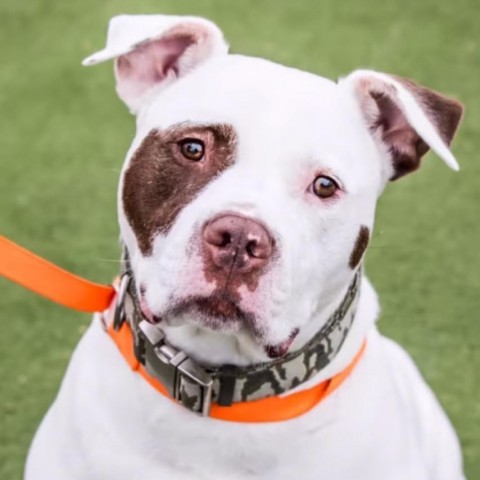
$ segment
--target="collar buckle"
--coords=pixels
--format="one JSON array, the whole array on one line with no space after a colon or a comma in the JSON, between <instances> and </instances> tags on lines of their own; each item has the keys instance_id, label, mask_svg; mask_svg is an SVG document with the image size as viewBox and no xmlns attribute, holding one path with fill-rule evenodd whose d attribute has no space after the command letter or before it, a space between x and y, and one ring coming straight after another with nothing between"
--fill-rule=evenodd
<instances>
[{"instance_id":1,"label":"collar buckle","mask_svg":"<svg viewBox=\"0 0 480 480\"><path fill-rule=\"evenodd\" d=\"M166 389L169 395L189 410L203 416L209 416L212 401L213 379L204 369L188 357L186 353L166 343L164 333L146 320L142 320L139 324L139 329L145 341L145 367L149 373L159 380Z\"/></svg>"}]
</instances>

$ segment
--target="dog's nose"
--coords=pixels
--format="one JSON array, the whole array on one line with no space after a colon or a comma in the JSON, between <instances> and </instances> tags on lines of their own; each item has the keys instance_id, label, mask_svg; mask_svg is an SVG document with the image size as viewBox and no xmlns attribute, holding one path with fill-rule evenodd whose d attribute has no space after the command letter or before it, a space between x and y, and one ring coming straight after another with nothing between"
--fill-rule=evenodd
<instances>
[{"instance_id":1,"label":"dog's nose","mask_svg":"<svg viewBox=\"0 0 480 480\"><path fill-rule=\"evenodd\" d=\"M235 214L225 214L207 223L204 228L203 233L204 254L218 267L229 273L248 273L258 270L267 264L274 251L274 241L267 229L255 220Z\"/></svg>"}]
</instances>

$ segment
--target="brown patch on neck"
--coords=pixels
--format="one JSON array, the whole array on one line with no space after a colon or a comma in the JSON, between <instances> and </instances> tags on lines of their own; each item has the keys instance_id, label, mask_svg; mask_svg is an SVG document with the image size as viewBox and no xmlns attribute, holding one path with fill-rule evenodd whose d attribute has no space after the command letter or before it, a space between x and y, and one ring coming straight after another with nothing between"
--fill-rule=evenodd
<instances>
[{"instance_id":1,"label":"brown patch on neck","mask_svg":"<svg viewBox=\"0 0 480 480\"><path fill-rule=\"evenodd\" d=\"M124 175L122 196L126 217L136 236L140 249L145 256L150 254L155 233L167 233L181 211L198 193L227 168L233 164L236 150L236 135L232 126L225 124L195 125L182 123L174 125L163 131L154 129L148 134L134 154ZM184 158L178 143L186 139L199 139L205 144L205 154L203 159L197 162Z\"/></svg>"},{"instance_id":2,"label":"brown patch on neck","mask_svg":"<svg viewBox=\"0 0 480 480\"><path fill-rule=\"evenodd\" d=\"M362 225L357 236L354 247L351 253L349 261L349 266L353 269L357 267L361 260L366 249L368 245L370 234L369 228Z\"/></svg>"}]
</instances>

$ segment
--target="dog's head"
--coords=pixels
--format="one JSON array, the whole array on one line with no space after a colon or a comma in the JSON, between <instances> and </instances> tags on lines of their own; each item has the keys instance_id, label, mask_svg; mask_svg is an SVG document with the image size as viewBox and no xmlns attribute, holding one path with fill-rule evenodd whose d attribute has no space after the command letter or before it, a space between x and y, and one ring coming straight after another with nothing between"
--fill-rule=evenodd
<instances>
[{"instance_id":1,"label":"dog's head","mask_svg":"<svg viewBox=\"0 0 480 480\"><path fill-rule=\"evenodd\" d=\"M387 182L415 170L429 147L454 170L458 166L448 147L463 113L459 103L404 79L370 71L357 71L337 82L261 59L230 54L219 28L207 20L193 17L148 16L119 16L111 20L106 48L83 61L88 65L114 58L118 94L137 117L137 132L121 173L118 208L122 238L128 249L145 316L161 323L171 341L203 361L214 363L245 363L283 355L292 345L304 343L339 302L362 259L372 230L376 201Z\"/></svg>"}]
</instances>

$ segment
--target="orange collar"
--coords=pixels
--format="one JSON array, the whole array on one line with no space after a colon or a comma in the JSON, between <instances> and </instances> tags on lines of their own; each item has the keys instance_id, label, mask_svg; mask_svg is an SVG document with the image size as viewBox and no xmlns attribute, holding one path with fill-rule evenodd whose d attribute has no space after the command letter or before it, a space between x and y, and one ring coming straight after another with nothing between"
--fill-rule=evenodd
<instances>
[{"instance_id":1,"label":"orange collar","mask_svg":"<svg viewBox=\"0 0 480 480\"><path fill-rule=\"evenodd\" d=\"M26 250L0 235L0 274L21 285L51 300L73 309L89 312L97 312L106 310L115 298L115 289L111 286L95 284L72 274L56 266ZM350 364L343 371L315 386L289 395L270 397L252 401L235 403L230 406L211 405L210 417L221 420L237 422L273 422L289 420L308 412L339 387L353 371L365 350L366 341L362 346ZM142 376L148 383L165 396L169 396L164 386L149 374L136 358L133 349L133 337L129 325L125 322L117 332L111 325L108 329L108 333L131 368Z\"/></svg>"},{"instance_id":2,"label":"orange collar","mask_svg":"<svg viewBox=\"0 0 480 480\"><path fill-rule=\"evenodd\" d=\"M275 396L252 401L234 403L230 406L221 406L217 404L212 404L209 416L216 419L233 422L256 423L275 422L293 419L307 412L313 408L334 391L344 382L354 369L364 352L366 345L366 340L353 360L344 370L327 380L308 389L283 396ZM135 356L133 349L133 336L129 324L125 321L118 331L111 326L108 328L108 332L132 370L137 372L154 388L166 397L171 398L163 385L149 374Z\"/></svg>"}]
</instances>

